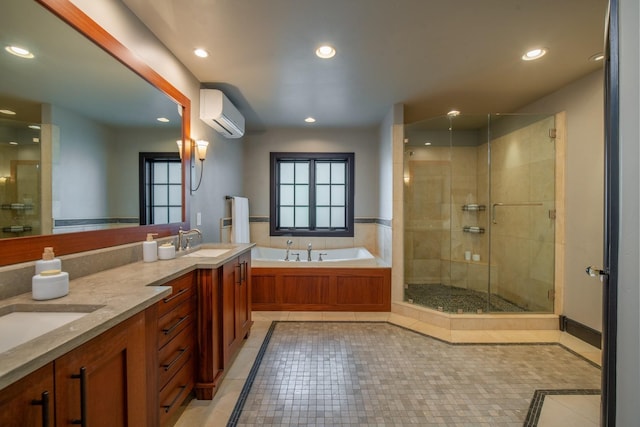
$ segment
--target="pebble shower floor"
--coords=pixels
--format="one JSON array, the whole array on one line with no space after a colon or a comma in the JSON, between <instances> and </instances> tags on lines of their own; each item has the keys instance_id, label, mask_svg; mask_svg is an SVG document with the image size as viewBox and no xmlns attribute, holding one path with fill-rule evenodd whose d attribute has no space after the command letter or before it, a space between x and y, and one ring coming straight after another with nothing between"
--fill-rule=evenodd
<instances>
[{"instance_id":1,"label":"pebble shower floor","mask_svg":"<svg viewBox=\"0 0 640 427\"><path fill-rule=\"evenodd\" d=\"M229 422L228 426L401 426L408 425L431 426L513 426L536 425L527 421L531 416L530 406L537 390L564 390L576 393L596 393L600 385L600 368L557 344L451 344L384 322L273 322Z\"/></svg>"}]
</instances>

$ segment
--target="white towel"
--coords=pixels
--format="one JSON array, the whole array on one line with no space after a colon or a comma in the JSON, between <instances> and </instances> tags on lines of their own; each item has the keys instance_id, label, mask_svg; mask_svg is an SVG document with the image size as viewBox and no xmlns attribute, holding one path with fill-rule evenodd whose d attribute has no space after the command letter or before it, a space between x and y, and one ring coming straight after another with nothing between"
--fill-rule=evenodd
<instances>
[{"instance_id":1,"label":"white towel","mask_svg":"<svg viewBox=\"0 0 640 427\"><path fill-rule=\"evenodd\" d=\"M249 214L248 199L243 197L233 197L232 202L232 228L231 239L233 243L250 243L249 228Z\"/></svg>"}]
</instances>

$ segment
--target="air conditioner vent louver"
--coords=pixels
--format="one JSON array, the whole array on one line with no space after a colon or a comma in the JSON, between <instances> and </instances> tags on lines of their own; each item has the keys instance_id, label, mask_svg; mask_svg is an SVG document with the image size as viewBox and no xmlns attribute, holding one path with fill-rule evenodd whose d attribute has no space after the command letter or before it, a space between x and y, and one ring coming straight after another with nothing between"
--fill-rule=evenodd
<instances>
[{"instance_id":1,"label":"air conditioner vent louver","mask_svg":"<svg viewBox=\"0 0 640 427\"><path fill-rule=\"evenodd\" d=\"M224 136L228 138L239 138L244 135L245 121L244 117L224 94L220 90L214 89L200 89L200 119Z\"/></svg>"}]
</instances>

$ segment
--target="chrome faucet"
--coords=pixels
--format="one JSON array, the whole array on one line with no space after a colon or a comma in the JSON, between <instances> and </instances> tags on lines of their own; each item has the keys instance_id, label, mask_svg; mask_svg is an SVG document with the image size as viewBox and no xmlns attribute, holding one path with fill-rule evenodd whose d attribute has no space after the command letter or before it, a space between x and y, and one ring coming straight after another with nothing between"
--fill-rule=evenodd
<instances>
[{"instance_id":1,"label":"chrome faucet","mask_svg":"<svg viewBox=\"0 0 640 427\"><path fill-rule=\"evenodd\" d=\"M284 261L289 261L290 246L292 245L293 241L291 240L287 240L286 245L287 243L286 255L284 259Z\"/></svg>"},{"instance_id":2,"label":"chrome faucet","mask_svg":"<svg viewBox=\"0 0 640 427\"><path fill-rule=\"evenodd\" d=\"M311 257L312 245L313 244L309 243L308 246L307 250L308 254L307 260L308 262L312 261Z\"/></svg>"},{"instance_id":3,"label":"chrome faucet","mask_svg":"<svg viewBox=\"0 0 640 427\"><path fill-rule=\"evenodd\" d=\"M189 237L186 239L186 243L187 244L183 243L185 240L185 236L187 236L190 234L196 233L202 241L202 234L200 230L196 228L185 231L180 228L178 234L178 251L186 250L190 249L190 244L193 237Z\"/></svg>"}]
</instances>

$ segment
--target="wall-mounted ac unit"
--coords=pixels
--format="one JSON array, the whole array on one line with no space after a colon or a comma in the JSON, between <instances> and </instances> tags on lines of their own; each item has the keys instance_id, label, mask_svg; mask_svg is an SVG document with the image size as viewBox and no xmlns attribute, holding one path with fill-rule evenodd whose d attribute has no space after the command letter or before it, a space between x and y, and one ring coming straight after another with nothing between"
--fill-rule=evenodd
<instances>
[{"instance_id":1,"label":"wall-mounted ac unit","mask_svg":"<svg viewBox=\"0 0 640 427\"><path fill-rule=\"evenodd\" d=\"M225 95L222 91L215 89L200 89L200 119L224 136L228 138L239 138L244 135L245 125L245 120L243 116Z\"/></svg>"}]
</instances>

